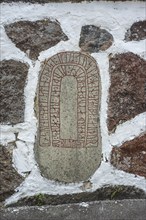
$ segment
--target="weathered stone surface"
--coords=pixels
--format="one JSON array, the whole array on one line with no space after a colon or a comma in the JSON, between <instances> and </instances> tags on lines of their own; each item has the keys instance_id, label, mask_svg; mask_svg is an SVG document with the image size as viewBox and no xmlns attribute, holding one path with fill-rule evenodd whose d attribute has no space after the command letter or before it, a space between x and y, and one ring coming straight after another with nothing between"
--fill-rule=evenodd
<instances>
[{"instance_id":1,"label":"weathered stone surface","mask_svg":"<svg viewBox=\"0 0 146 220\"><path fill-rule=\"evenodd\" d=\"M99 71L95 60L91 57L79 52L64 52L56 55L44 63L40 76L38 94L38 106L37 108L39 121L38 138L36 142L37 148L37 159L43 174L48 178L66 182L73 182L83 180L85 180L94 173L100 164L101 158L100 130L99 125L100 92L100 84Z\"/></svg>"},{"instance_id":2,"label":"weathered stone surface","mask_svg":"<svg viewBox=\"0 0 146 220\"><path fill-rule=\"evenodd\" d=\"M128 52L129 53L119 54L115 55L115 56L110 58L109 70L110 72L111 83L109 91L108 115L108 125L109 131L113 131L119 123L125 122L126 121L145 111L146 111L146 61L145 61L138 56L132 53Z\"/></svg>"},{"instance_id":3,"label":"weathered stone surface","mask_svg":"<svg viewBox=\"0 0 146 220\"><path fill-rule=\"evenodd\" d=\"M131 40L137 41L146 39L146 20L143 21L135 22L126 33L125 38L126 41L133 41Z\"/></svg>"},{"instance_id":4,"label":"weathered stone surface","mask_svg":"<svg viewBox=\"0 0 146 220\"><path fill-rule=\"evenodd\" d=\"M66 41L68 38L63 32L58 21L52 21L48 19L43 19L45 20L39 20L34 22L28 21L22 21L16 22L6 26L5 27L6 32L8 36L16 46L17 47L26 53L32 59L36 60L40 52L48 49L54 46L62 40Z\"/></svg>"},{"instance_id":5,"label":"weathered stone surface","mask_svg":"<svg viewBox=\"0 0 146 220\"><path fill-rule=\"evenodd\" d=\"M0 122L3 123L9 123L13 124L20 123L24 121L24 97L23 92L24 94L24 88L28 71L28 67L26 64L13 60L3 60L5 61L0 62L0 78L1 82L0 99L1 100L0 105Z\"/></svg>"},{"instance_id":6,"label":"weathered stone surface","mask_svg":"<svg viewBox=\"0 0 146 220\"><path fill-rule=\"evenodd\" d=\"M20 183L21 183L23 179L16 171L13 167L12 164L12 152L8 150L9 149L1 145L0 146L0 202L4 201L7 198L15 192L16 187L18 187Z\"/></svg>"},{"instance_id":7,"label":"weathered stone surface","mask_svg":"<svg viewBox=\"0 0 146 220\"><path fill-rule=\"evenodd\" d=\"M83 26L81 30L79 45L82 51L88 52L90 53L99 52L101 50L103 51L107 49L111 46L113 41L113 37L109 32L104 29L102 29L93 25L85 25L87 26Z\"/></svg>"},{"instance_id":8,"label":"weathered stone surface","mask_svg":"<svg viewBox=\"0 0 146 220\"><path fill-rule=\"evenodd\" d=\"M1 216L1 220L57 220L145 220L146 212L146 199L130 199L114 200L114 201L107 199L109 200L99 201L95 201L91 200L91 202L83 203L81 199L81 202L75 204L73 199L71 204L66 204L54 206L47 205L39 207L37 206L28 206L28 204L27 203L25 207L22 207L4 208L0 209Z\"/></svg>"},{"instance_id":9,"label":"weathered stone surface","mask_svg":"<svg viewBox=\"0 0 146 220\"><path fill-rule=\"evenodd\" d=\"M146 134L143 135L143 136L136 138L133 140L125 142L121 147L113 147L111 155L111 164L117 168L118 169L131 173L146 177Z\"/></svg>"},{"instance_id":10,"label":"weathered stone surface","mask_svg":"<svg viewBox=\"0 0 146 220\"><path fill-rule=\"evenodd\" d=\"M25 108L24 101L24 88L28 71L28 67L26 64L13 60L5 60L0 62L0 79L1 83L0 96L1 103L0 101L0 123L9 123L13 124L20 123L24 121L24 106Z\"/></svg>"}]
</instances>

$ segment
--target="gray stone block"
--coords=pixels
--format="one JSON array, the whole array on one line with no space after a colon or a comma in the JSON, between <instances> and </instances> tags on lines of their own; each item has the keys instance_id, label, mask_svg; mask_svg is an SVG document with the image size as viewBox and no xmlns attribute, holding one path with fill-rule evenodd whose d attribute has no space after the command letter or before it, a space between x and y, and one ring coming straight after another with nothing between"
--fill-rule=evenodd
<instances>
[{"instance_id":1,"label":"gray stone block","mask_svg":"<svg viewBox=\"0 0 146 220\"><path fill-rule=\"evenodd\" d=\"M13 60L5 60L0 62L0 78L1 82L0 95L0 101L1 99L0 106L0 123L5 124L15 124L24 122L24 111L25 107L24 98L24 89L28 72L28 66L24 63Z\"/></svg>"},{"instance_id":2,"label":"gray stone block","mask_svg":"<svg viewBox=\"0 0 146 220\"><path fill-rule=\"evenodd\" d=\"M109 32L104 29L102 29L93 25L87 25L82 27L80 36L79 45L82 51L89 52L89 53L93 53L106 50L107 49L112 45L113 41L113 37Z\"/></svg>"}]
</instances>

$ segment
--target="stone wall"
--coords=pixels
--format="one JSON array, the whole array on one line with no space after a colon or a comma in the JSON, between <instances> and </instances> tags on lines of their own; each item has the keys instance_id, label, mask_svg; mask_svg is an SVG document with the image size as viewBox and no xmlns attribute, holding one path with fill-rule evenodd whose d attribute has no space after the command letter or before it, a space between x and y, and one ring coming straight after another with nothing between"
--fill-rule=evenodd
<instances>
[{"instance_id":1,"label":"stone wall","mask_svg":"<svg viewBox=\"0 0 146 220\"><path fill-rule=\"evenodd\" d=\"M40 5L36 4L1 4L2 18L2 26L1 31L2 35L1 74L2 87L0 91L1 103L0 113L1 133L0 141L1 159L0 165L1 173L0 178L2 182L0 193L2 200L6 199L7 204L14 202L23 197L40 193L55 194L75 193L95 190L105 185L113 185L118 184L135 186L145 190L146 180L146 143L146 60L145 50L146 38L146 26L144 2L123 3L94 2L78 4L69 3Z\"/></svg>"}]
</instances>

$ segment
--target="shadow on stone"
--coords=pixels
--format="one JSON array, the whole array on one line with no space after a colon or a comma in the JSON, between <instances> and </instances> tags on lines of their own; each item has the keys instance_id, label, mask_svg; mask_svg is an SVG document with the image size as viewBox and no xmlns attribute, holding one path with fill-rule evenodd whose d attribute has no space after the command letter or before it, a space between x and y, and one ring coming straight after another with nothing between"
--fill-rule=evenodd
<instances>
[{"instance_id":1,"label":"shadow on stone","mask_svg":"<svg viewBox=\"0 0 146 220\"><path fill-rule=\"evenodd\" d=\"M92 201L103 200L109 200L136 199L146 199L146 195L144 191L133 186L115 185L117 186L105 186L99 189L98 189L94 192L86 192L74 194L56 195L39 194L31 197L27 197L20 200L17 203L9 205L9 207L22 206L33 206L52 205L66 204L73 203L88 202Z\"/></svg>"}]
</instances>

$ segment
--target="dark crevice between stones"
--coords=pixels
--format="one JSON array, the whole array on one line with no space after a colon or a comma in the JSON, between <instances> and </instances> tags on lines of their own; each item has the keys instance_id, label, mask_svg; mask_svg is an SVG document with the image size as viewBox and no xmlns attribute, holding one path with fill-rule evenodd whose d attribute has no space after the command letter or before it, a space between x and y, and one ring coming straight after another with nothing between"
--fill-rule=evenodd
<instances>
[{"instance_id":1,"label":"dark crevice between stones","mask_svg":"<svg viewBox=\"0 0 146 220\"><path fill-rule=\"evenodd\" d=\"M117 186L105 186L99 189L98 189L94 192L87 192L72 194L58 195L54 195L40 194L33 196L24 198L20 200L16 203L9 205L9 207L32 206L52 205L66 204L70 203L74 203L87 202L101 200L113 200L132 199L146 199L146 193L141 189L139 189L133 186L115 185Z\"/></svg>"}]
</instances>

